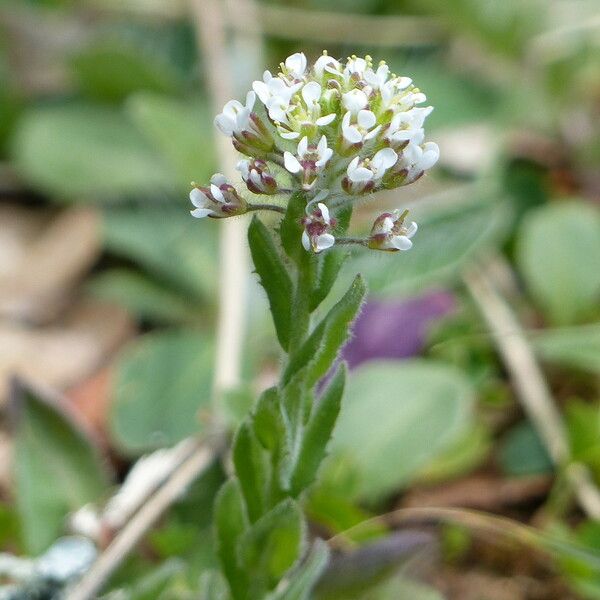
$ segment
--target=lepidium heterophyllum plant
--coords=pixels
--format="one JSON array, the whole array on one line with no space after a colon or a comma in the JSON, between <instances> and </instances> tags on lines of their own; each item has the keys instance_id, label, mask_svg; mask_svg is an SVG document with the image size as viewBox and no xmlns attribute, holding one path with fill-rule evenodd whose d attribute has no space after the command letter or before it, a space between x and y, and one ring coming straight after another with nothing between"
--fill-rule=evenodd
<instances>
[{"instance_id":1,"label":"lepidium heterophyllum plant","mask_svg":"<svg viewBox=\"0 0 600 600\"><path fill-rule=\"evenodd\" d=\"M338 364L323 392L317 398L316 385L332 369L367 292L362 278L358 274L345 294L316 325L310 318L332 289L350 244L391 252L410 250L417 225L407 220L407 211L381 214L375 221L368 238L346 237L354 202L379 190L411 184L438 161L438 145L425 141L423 124L433 107L423 105L427 98L407 77L395 76L384 62L374 67L371 57L350 57L344 64L324 53L310 68L304 53L290 55L275 76L266 70L261 81L255 81L243 104L232 99L215 119L216 126L243 156L237 165L242 183L236 185L217 173L207 187L194 186L190 194L194 217L226 218L254 211L273 211L282 215L275 227L268 227L255 214L247 234L255 269L267 294L279 343L286 356L278 386L266 389L236 433L232 451L234 473L219 492L215 513L218 557L233 600L257 600L263 598L306 598L328 557L324 542L309 543L301 503L303 492L314 482L338 418L346 374L344 364Z\"/></svg>"}]
</instances>

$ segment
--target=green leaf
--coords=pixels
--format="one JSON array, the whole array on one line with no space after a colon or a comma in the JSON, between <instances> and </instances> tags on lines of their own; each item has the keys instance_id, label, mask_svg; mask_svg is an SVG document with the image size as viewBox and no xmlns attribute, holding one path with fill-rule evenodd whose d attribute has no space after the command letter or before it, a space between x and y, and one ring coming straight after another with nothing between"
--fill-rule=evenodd
<instances>
[{"instance_id":1,"label":"green leaf","mask_svg":"<svg viewBox=\"0 0 600 600\"><path fill-rule=\"evenodd\" d=\"M132 93L139 90L150 90L160 92L175 92L181 85L178 75L166 61L159 61L148 52L142 53L139 47L113 39L109 42L103 41L85 48L71 59L71 70L80 87L86 95L96 100L116 102L124 99Z\"/></svg>"},{"instance_id":2,"label":"green leaf","mask_svg":"<svg viewBox=\"0 0 600 600\"><path fill-rule=\"evenodd\" d=\"M125 269L112 269L101 272L87 283L86 288L96 298L123 306L130 312L140 318L159 323L177 323L194 321L199 318L198 309L179 295L159 283L136 271Z\"/></svg>"},{"instance_id":3,"label":"green leaf","mask_svg":"<svg viewBox=\"0 0 600 600\"><path fill-rule=\"evenodd\" d=\"M134 261L156 277L173 287L183 295L188 296L195 300L213 298L216 293L218 274L218 263L214 259L217 241L214 223L200 222L190 216L188 211L179 207L171 208L160 206L141 206L106 209L103 214L104 218L103 229L105 247L110 252Z\"/></svg>"},{"instance_id":4,"label":"green leaf","mask_svg":"<svg viewBox=\"0 0 600 600\"><path fill-rule=\"evenodd\" d=\"M258 518L266 512L267 504L267 493L269 478L269 467L266 454L256 438L249 421L245 420L239 427L233 443L233 460L236 472L246 503L248 515L251 522L255 522Z\"/></svg>"},{"instance_id":5,"label":"green leaf","mask_svg":"<svg viewBox=\"0 0 600 600\"><path fill-rule=\"evenodd\" d=\"M272 600L308 600L311 596L312 589L325 569L329 560L329 549L327 545L323 540L317 539L312 545L306 557L296 570L289 576L287 588L273 595Z\"/></svg>"},{"instance_id":6,"label":"green leaf","mask_svg":"<svg viewBox=\"0 0 600 600\"><path fill-rule=\"evenodd\" d=\"M284 350L288 350L289 342L291 313L290 309L292 301L293 285L287 269L282 260L278 250L269 231L257 216L254 216L248 230L248 238L253 262L261 284L265 290L268 298L279 342Z\"/></svg>"},{"instance_id":7,"label":"green leaf","mask_svg":"<svg viewBox=\"0 0 600 600\"><path fill-rule=\"evenodd\" d=\"M248 527L248 523L241 491L237 479L231 479L222 486L215 502L215 523L217 539L217 554L219 558L222 570L228 581L232 596L236 600L251 600L248 589L249 583L248 574L244 571L238 556L238 547L242 538Z\"/></svg>"},{"instance_id":8,"label":"green leaf","mask_svg":"<svg viewBox=\"0 0 600 600\"><path fill-rule=\"evenodd\" d=\"M87 438L58 407L42 400L33 393L19 386L16 391L16 409L19 415L15 437L14 470L16 503L21 522L22 535L27 553L35 555L40 554L62 533L67 515L88 503L102 499L108 488L108 476L99 454Z\"/></svg>"},{"instance_id":9,"label":"green leaf","mask_svg":"<svg viewBox=\"0 0 600 600\"><path fill-rule=\"evenodd\" d=\"M335 430L332 454L339 454L353 462L357 480L354 486L358 497L373 500L380 499L406 485L419 469L448 449L471 424L474 394L467 377L454 368L434 361L411 360L399 362L370 363L353 372L349 379L344 405Z\"/></svg>"},{"instance_id":10,"label":"green leaf","mask_svg":"<svg viewBox=\"0 0 600 600\"><path fill-rule=\"evenodd\" d=\"M109 419L110 432L122 450L129 454L136 455L164 446L171 445L202 430L201 410L208 410L210 402L212 374L213 344L199 334L177 332L148 334L130 344L119 358L113 388L114 400Z\"/></svg>"},{"instance_id":11,"label":"green leaf","mask_svg":"<svg viewBox=\"0 0 600 600\"><path fill-rule=\"evenodd\" d=\"M350 326L358 313L366 293L366 286L362 277L358 274L345 295L331 309L310 335L296 355L292 357L284 373L283 381L287 383L294 374L307 365L307 387L311 387L326 373L333 363L340 349L348 338Z\"/></svg>"},{"instance_id":12,"label":"green leaf","mask_svg":"<svg viewBox=\"0 0 600 600\"><path fill-rule=\"evenodd\" d=\"M255 434L263 447L273 452L282 445L285 439L285 426L279 404L279 393L275 386L264 391L257 402L253 417L253 423Z\"/></svg>"},{"instance_id":13,"label":"green leaf","mask_svg":"<svg viewBox=\"0 0 600 600\"><path fill-rule=\"evenodd\" d=\"M153 146L159 150L178 177L178 189L189 191L190 181L207 182L216 169L216 162L214 150L212 121L204 104L197 98L192 102L179 100L157 94L140 92L127 100L126 112Z\"/></svg>"},{"instance_id":14,"label":"green leaf","mask_svg":"<svg viewBox=\"0 0 600 600\"><path fill-rule=\"evenodd\" d=\"M499 455L499 461L504 471L510 475L526 475L552 472L553 468L552 462L536 431L528 421L524 421L512 427L504 437Z\"/></svg>"},{"instance_id":15,"label":"green leaf","mask_svg":"<svg viewBox=\"0 0 600 600\"><path fill-rule=\"evenodd\" d=\"M517 263L533 298L553 323L561 325L573 324L597 309L600 295L600 212L596 207L575 201L546 206L531 212L524 220L518 233L517 246Z\"/></svg>"},{"instance_id":16,"label":"green leaf","mask_svg":"<svg viewBox=\"0 0 600 600\"><path fill-rule=\"evenodd\" d=\"M354 254L346 263L345 272L365 274L370 292L379 296L392 297L417 293L433 285L438 286L445 282L451 283L457 280L465 263L487 247L496 245L503 236L508 217L505 205L486 199L490 194L485 195L473 186L469 189L461 188L460 193L468 197L467 201L450 201L411 212L410 218L419 223L419 229L413 249L406 253L362 252Z\"/></svg>"},{"instance_id":17,"label":"green leaf","mask_svg":"<svg viewBox=\"0 0 600 600\"><path fill-rule=\"evenodd\" d=\"M286 213L281 221L280 228L280 235L283 247L287 255L294 260L298 265L309 260L311 255L305 251L302 245L301 240L303 228L301 223L305 213L306 200L303 193L299 192L290 197Z\"/></svg>"},{"instance_id":18,"label":"green leaf","mask_svg":"<svg viewBox=\"0 0 600 600\"><path fill-rule=\"evenodd\" d=\"M244 534L239 545L239 556L248 573L255 579L252 598L262 597L256 592L264 586L267 590L274 588L286 572L300 559L305 536L305 525L302 513L297 503L288 498L282 501L249 528Z\"/></svg>"},{"instance_id":19,"label":"green leaf","mask_svg":"<svg viewBox=\"0 0 600 600\"><path fill-rule=\"evenodd\" d=\"M130 194L135 195L156 194L172 188L173 177L166 165L127 118L120 111L94 106L70 104L66 105L31 109L21 119L16 130L13 147L14 164L24 179L33 185L62 199L80 200L88 198L101 199L112 199L120 195Z\"/></svg>"},{"instance_id":20,"label":"green leaf","mask_svg":"<svg viewBox=\"0 0 600 600\"><path fill-rule=\"evenodd\" d=\"M551 363L555 363L596 374L600 374L600 325L596 324L582 326L554 329L548 329L535 333L532 338L532 344L537 353L545 360Z\"/></svg>"},{"instance_id":21,"label":"green leaf","mask_svg":"<svg viewBox=\"0 0 600 600\"><path fill-rule=\"evenodd\" d=\"M330 441L340 410L344 389L346 374L346 366L342 364L338 369L330 384L323 394L312 414L304 432L300 452L291 480L291 495L297 496L310 485L316 477L318 469L326 455L327 446Z\"/></svg>"}]
</instances>

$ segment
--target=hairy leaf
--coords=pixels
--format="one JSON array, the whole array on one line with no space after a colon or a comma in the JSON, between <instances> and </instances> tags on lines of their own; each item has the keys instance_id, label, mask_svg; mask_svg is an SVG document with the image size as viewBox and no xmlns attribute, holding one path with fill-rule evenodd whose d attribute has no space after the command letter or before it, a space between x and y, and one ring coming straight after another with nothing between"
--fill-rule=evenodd
<instances>
[{"instance_id":1,"label":"hairy leaf","mask_svg":"<svg viewBox=\"0 0 600 600\"><path fill-rule=\"evenodd\" d=\"M288 498L281 502L250 527L242 537L239 547L239 556L248 573L252 574L253 580L253 597L260 597L260 588L273 589L279 582L282 577L301 557L305 534L305 525L301 510L296 502Z\"/></svg>"},{"instance_id":2,"label":"hairy leaf","mask_svg":"<svg viewBox=\"0 0 600 600\"><path fill-rule=\"evenodd\" d=\"M327 565L329 558L329 550L327 545L323 540L317 539L312 545L307 556L295 571L290 575L287 587L273 596L273 600L308 600L311 596L312 590Z\"/></svg>"},{"instance_id":3,"label":"hairy leaf","mask_svg":"<svg viewBox=\"0 0 600 600\"><path fill-rule=\"evenodd\" d=\"M238 554L238 547L241 538L248 528L248 521L244 506L244 502L238 481L234 478L226 482L220 490L215 502L215 520L217 539L217 552L223 572L228 580L232 596L236 600L250 600L248 593L248 576L239 561Z\"/></svg>"},{"instance_id":4,"label":"hairy leaf","mask_svg":"<svg viewBox=\"0 0 600 600\"><path fill-rule=\"evenodd\" d=\"M360 308L366 293L366 286L362 277L358 274L346 294L333 307L314 330L295 356L292 357L285 371L283 379L286 384L297 371L308 365L307 374L307 386L311 387L326 373L333 363L340 349L348 338L350 327Z\"/></svg>"},{"instance_id":5,"label":"hairy leaf","mask_svg":"<svg viewBox=\"0 0 600 600\"><path fill-rule=\"evenodd\" d=\"M338 369L334 377L313 412L304 433L299 458L296 464L291 480L291 492L293 496L297 496L311 484L316 477L320 464L326 455L327 447L332 435L341 406L346 376L346 367L342 364Z\"/></svg>"},{"instance_id":6,"label":"hairy leaf","mask_svg":"<svg viewBox=\"0 0 600 600\"><path fill-rule=\"evenodd\" d=\"M246 503L249 518L251 522L256 521L266 510L267 503L266 496L269 477L267 458L262 447L256 438L249 421L247 420L238 427L233 446L233 460L236 472Z\"/></svg>"},{"instance_id":7,"label":"hairy leaf","mask_svg":"<svg viewBox=\"0 0 600 600\"><path fill-rule=\"evenodd\" d=\"M288 350L290 331L291 307L293 287L289 274L269 231L256 215L252 220L248 230L248 238L252 257L256 271L260 278L260 282L267 294L279 342L284 350Z\"/></svg>"}]
</instances>

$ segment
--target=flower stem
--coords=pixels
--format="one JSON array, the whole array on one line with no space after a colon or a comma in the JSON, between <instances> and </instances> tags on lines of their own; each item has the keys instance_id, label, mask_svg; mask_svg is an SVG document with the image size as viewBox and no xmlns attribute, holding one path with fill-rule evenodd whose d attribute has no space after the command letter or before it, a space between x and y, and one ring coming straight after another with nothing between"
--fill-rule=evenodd
<instances>
[{"instance_id":1,"label":"flower stem","mask_svg":"<svg viewBox=\"0 0 600 600\"><path fill-rule=\"evenodd\" d=\"M337 245L350 245L354 244L355 245L368 246L368 240L363 238L337 237L335 243Z\"/></svg>"},{"instance_id":2,"label":"flower stem","mask_svg":"<svg viewBox=\"0 0 600 600\"><path fill-rule=\"evenodd\" d=\"M277 212L285 215L286 209L283 207L278 205L272 204L247 204L247 208L248 212L252 211L267 210Z\"/></svg>"}]
</instances>

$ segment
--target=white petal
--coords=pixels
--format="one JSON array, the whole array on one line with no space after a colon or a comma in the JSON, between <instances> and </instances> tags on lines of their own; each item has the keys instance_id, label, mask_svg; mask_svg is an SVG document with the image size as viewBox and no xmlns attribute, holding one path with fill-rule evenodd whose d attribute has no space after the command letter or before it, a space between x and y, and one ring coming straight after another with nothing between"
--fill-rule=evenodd
<instances>
[{"instance_id":1,"label":"white petal","mask_svg":"<svg viewBox=\"0 0 600 600\"><path fill-rule=\"evenodd\" d=\"M286 169L290 172L294 174L302 171L302 167L297 158L290 153L286 151L284 154L284 164Z\"/></svg>"},{"instance_id":2,"label":"white petal","mask_svg":"<svg viewBox=\"0 0 600 600\"><path fill-rule=\"evenodd\" d=\"M320 159L315 162L315 164L317 168L321 168L325 166L331 158L333 154L333 149L329 148L327 148L322 154Z\"/></svg>"},{"instance_id":3,"label":"white petal","mask_svg":"<svg viewBox=\"0 0 600 600\"><path fill-rule=\"evenodd\" d=\"M214 124L224 135L228 136L232 136L234 132L235 123L232 119L227 116L223 114L218 114L214 120Z\"/></svg>"},{"instance_id":4,"label":"white petal","mask_svg":"<svg viewBox=\"0 0 600 600\"><path fill-rule=\"evenodd\" d=\"M249 111L247 112L251 112L254 106L256 100L256 96L255 92L249 90L246 96L246 106L245 108Z\"/></svg>"},{"instance_id":5,"label":"white petal","mask_svg":"<svg viewBox=\"0 0 600 600\"><path fill-rule=\"evenodd\" d=\"M359 110L357 117L357 121L359 126L365 129L371 129L375 124L377 120L376 116L372 111L366 110Z\"/></svg>"},{"instance_id":6,"label":"white petal","mask_svg":"<svg viewBox=\"0 0 600 600\"><path fill-rule=\"evenodd\" d=\"M375 174L370 170L364 167L358 167L352 171L353 172L348 174L351 181L356 183L361 182L367 182L372 180Z\"/></svg>"},{"instance_id":7,"label":"white petal","mask_svg":"<svg viewBox=\"0 0 600 600\"><path fill-rule=\"evenodd\" d=\"M196 218L203 218L208 216L215 213L214 212L214 211L210 209L206 208L197 208L189 212L191 215Z\"/></svg>"},{"instance_id":8,"label":"white petal","mask_svg":"<svg viewBox=\"0 0 600 600\"><path fill-rule=\"evenodd\" d=\"M326 136L323 135L319 141L319 142L317 146L317 151L319 155L320 156L324 156L323 155L327 149L327 140Z\"/></svg>"},{"instance_id":9,"label":"white petal","mask_svg":"<svg viewBox=\"0 0 600 600\"><path fill-rule=\"evenodd\" d=\"M302 96L304 100L308 106L313 105L311 104L316 103L320 100L321 92L321 85L313 80L305 85L302 89Z\"/></svg>"},{"instance_id":10,"label":"white petal","mask_svg":"<svg viewBox=\"0 0 600 600\"><path fill-rule=\"evenodd\" d=\"M328 207L323 203L319 202L318 204L318 208L320 209L324 222L329 225L330 223L330 215Z\"/></svg>"},{"instance_id":11,"label":"white petal","mask_svg":"<svg viewBox=\"0 0 600 600\"><path fill-rule=\"evenodd\" d=\"M356 144L362 142L362 135L358 129L354 126L347 127L343 127L343 138L351 144Z\"/></svg>"},{"instance_id":12,"label":"white petal","mask_svg":"<svg viewBox=\"0 0 600 600\"><path fill-rule=\"evenodd\" d=\"M399 77L396 81L396 86L398 90L402 90L405 89L411 85L412 81L412 79L408 77Z\"/></svg>"},{"instance_id":13,"label":"white petal","mask_svg":"<svg viewBox=\"0 0 600 600\"><path fill-rule=\"evenodd\" d=\"M336 69L339 69L340 63L335 59L327 55L323 55L315 62L314 69L318 77L322 77L324 71L326 68L328 72L335 72Z\"/></svg>"},{"instance_id":14,"label":"white petal","mask_svg":"<svg viewBox=\"0 0 600 600\"><path fill-rule=\"evenodd\" d=\"M308 140L307 136L304 136L300 141L298 144L298 154L302 159L307 154L308 148Z\"/></svg>"},{"instance_id":15,"label":"white petal","mask_svg":"<svg viewBox=\"0 0 600 600\"><path fill-rule=\"evenodd\" d=\"M296 139L300 136L300 132L284 132L280 131L279 133L280 135L283 139L292 140Z\"/></svg>"},{"instance_id":16,"label":"white petal","mask_svg":"<svg viewBox=\"0 0 600 600\"><path fill-rule=\"evenodd\" d=\"M394 222L390 217L386 217L383 221L380 228L381 233L386 233L386 234L391 232L394 226Z\"/></svg>"},{"instance_id":17,"label":"white petal","mask_svg":"<svg viewBox=\"0 0 600 600\"><path fill-rule=\"evenodd\" d=\"M413 221L410 224L406 229L406 231L405 236L408 238L412 238L416 233L418 229L418 227L417 223Z\"/></svg>"},{"instance_id":18,"label":"white petal","mask_svg":"<svg viewBox=\"0 0 600 600\"><path fill-rule=\"evenodd\" d=\"M358 112L366 107L368 103L368 99L365 93L361 90L355 89L342 95L342 102L345 108L349 110L354 114L358 113Z\"/></svg>"},{"instance_id":19,"label":"white petal","mask_svg":"<svg viewBox=\"0 0 600 600\"><path fill-rule=\"evenodd\" d=\"M249 168L250 162L244 159L237 162L236 166L236 170L238 170L241 174L241 175L244 180L248 178L249 172Z\"/></svg>"},{"instance_id":20,"label":"white petal","mask_svg":"<svg viewBox=\"0 0 600 600\"><path fill-rule=\"evenodd\" d=\"M372 162L374 166L376 166L378 170L381 169L385 171L390 168L396 163L398 156L394 150L390 148L385 148L378 151L373 158Z\"/></svg>"},{"instance_id":21,"label":"white petal","mask_svg":"<svg viewBox=\"0 0 600 600\"><path fill-rule=\"evenodd\" d=\"M382 125L378 125L378 126L374 128L364 136L364 140L367 141L373 138L378 134L381 129Z\"/></svg>"},{"instance_id":22,"label":"white petal","mask_svg":"<svg viewBox=\"0 0 600 600\"><path fill-rule=\"evenodd\" d=\"M350 176L355 171L358 166L359 160L360 160L358 156L356 156L349 164L347 168L347 175Z\"/></svg>"},{"instance_id":23,"label":"white petal","mask_svg":"<svg viewBox=\"0 0 600 600\"><path fill-rule=\"evenodd\" d=\"M304 229L302 236L302 244L305 250L310 251L311 249L311 245L310 238L307 232Z\"/></svg>"},{"instance_id":24,"label":"white petal","mask_svg":"<svg viewBox=\"0 0 600 600\"><path fill-rule=\"evenodd\" d=\"M296 77L301 77L304 73L306 69L307 63L306 56L302 53L296 53L286 58L285 65L290 72L292 74Z\"/></svg>"},{"instance_id":25,"label":"white petal","mask_svg":"<svg viewBox=\"0 0 600 600\"><path fill-rule=\"evenodd\" d=\"M255 92L263 104L267 103L271 95L268 85L266 83L259 81L253 81L252 87Z\"/></svg>"},{"instance_id":26,"label":"white petal","mask_svg":"<svg viewBox=\"0 0 600 600\"><path fill-rule=\"evenodd\" d=\"M227 183L227 179L225 175L221 173L216 173L212 175L210 180L211 184L213 184L217 186L219 186L223 185Z\"/></svg>"},{"instance_id":27,"label":"white petal","mask_svg":"<svg viewBox=\"0 0 600 600\"><path fill-rule=\"evenodd\" d=\"M224 197L222 191L213 182L210 187L211 193L214 199L219 202L224 202Z\"/></svg>"},{"instance_id":28,"label":"white petal","mask_svg":"<svg viewBox=\"0 0 600 600\"><path fill-rule=\"evenodd\" d=\"M197 188L193 188L189 194L189 198L193 205L198 208L205 208L210 205L210 200L201 190Z\"/></svg>"},{"instance_id":29,"label":"white petal","mask_svg":"<svg viewBox=\"0 0 600 600\"><path fill-rule=\"evenodd\" d=\"M335 244L335 237L328 233L324 233L326 234L319 235L316 240L316 244L315 252L319 252L323 250L327 249L331 247Z\"/></svg>"},{"instance_id":30,"label":"white petal","mask_svg":"<svg viewBox=\"0 0 600 600\"><path fill-rule=\"evenodd\" d=\"M405 236L393 236L390 241L393 247L399 250L403 250L404 251L408 250L412 248L413 244L409 238Z\"/></svg>"},{"instance_id":31,"label":"white petal","mask_svg":"<svg viewBox=\"0 0 600 600\"><path fill-rule=\"evenodd\" d=\"M336 117L336 113L331 113L331 114L318 118L315 122L317 126L324 126L328 125L334 121Z\"/></svg>"},{"instance_id":32,"label":"white petal","mask_svg":"<svg viewBox=\"0 0 600 600\"><path fill-rule=\"evenodd\" d=\"M430 168L436 164L439 158L440 153L439 148L437 144L433 142L427 142L423 148L423 155L419 164L419 166L422 170L426 170Z\"/></svg>"}]
</instances>

